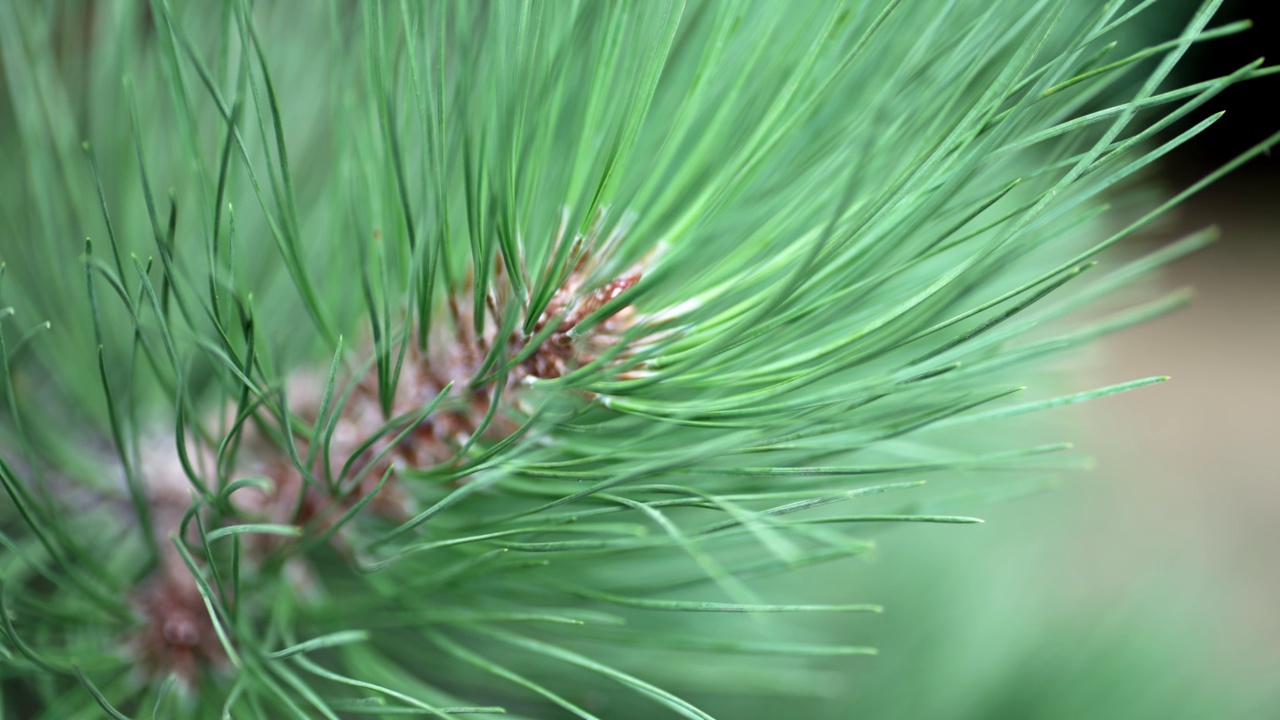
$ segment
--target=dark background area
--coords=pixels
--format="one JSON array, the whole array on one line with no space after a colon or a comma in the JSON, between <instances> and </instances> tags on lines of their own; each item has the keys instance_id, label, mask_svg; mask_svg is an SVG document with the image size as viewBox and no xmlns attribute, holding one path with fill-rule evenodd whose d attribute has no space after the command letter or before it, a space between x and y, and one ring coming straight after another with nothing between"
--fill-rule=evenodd
<instances>
[{"instance_id":1,"label":"dark background area","mask_svg":"<svg viewBox=\"0 0 1280 720\"><path fill-rule=\"evenodd\" d=\"M1192 181L1228 162L1280 129L1280 73L1231 87L1210 102L1211 109L1226 111L1225 116L1207 132L1201 134L1173 156L1172 168L1182 180ZM1252 20L1253 28L1245 33L1191 47L1176 71L1179 80L1195 82L1227 75L1261 57L1266 57L1269 65L1280 63L1280 3L1275 0L1226 0L1210 26L1219 26L1242 20ZM1245 182L1257 175L1280 176L1280 157L1275 152L1251 160L1229 182ZM1187 0L1182 18L1175 11L1154 21L1168 21L1170 34L1176 31L1200 3ZM1163 12L1157 7L1152 12Z\"/></svg>"}]
</instances>

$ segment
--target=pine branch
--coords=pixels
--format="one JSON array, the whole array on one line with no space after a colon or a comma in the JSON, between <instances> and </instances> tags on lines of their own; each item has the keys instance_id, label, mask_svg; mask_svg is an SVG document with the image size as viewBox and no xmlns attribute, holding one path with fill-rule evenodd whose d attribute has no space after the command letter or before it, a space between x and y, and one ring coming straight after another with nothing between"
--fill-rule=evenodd
<instances>
[{"instance_id":1,"label":"pine branch","mask_svg":"<svg viewBox=\"0 0 1280 720\"><path fill-rule=\"evenodd\" d=\"M1208 24L1219 2L1204 2L1177 38L1146 38L1134 29L1154 3L950 2L924 13L910 3L381 3L309 5L153 2L0 4L0 53L10 105L0 125L0 257L0 445L3 653L0 708L29 717L329 717L472 714L711 717L699 702L730 686L804 697L830 687L835 658L875 654L865 644L817 640L805 623L880 609L876 594L823 600L827 584L772 582L869 552L884 524L976 525L951 507L1020 493L1081 460L1021 426L1016 417L1154 384L1160 377L1091 389L1056 387L1043 370L1087 341L1173 307L1176 297L1082 329L1063 321L1208 240L1206 233L1118 268L1102 251L1141 232L1202 182L1116 230L1107 203L1219 117L1200 114L1226 86L1276 72L1258 62L1217 80L1170 88L1170 71L1188 47L1246 29ZM1222 172L1272 147L1274 135Z\"/></svg>"}]
</instances>

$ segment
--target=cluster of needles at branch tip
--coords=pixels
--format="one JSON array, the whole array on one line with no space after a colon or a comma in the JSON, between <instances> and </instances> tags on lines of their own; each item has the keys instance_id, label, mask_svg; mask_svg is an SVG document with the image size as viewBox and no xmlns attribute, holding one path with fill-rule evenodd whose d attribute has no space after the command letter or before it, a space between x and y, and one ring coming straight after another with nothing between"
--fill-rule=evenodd
<instances>
[{"instance_id":1,"label":"cluster of needles at branch tip","mask_svg":"<svg viewBox=\"0 0 1280 720\"><path fill-rule=\"evenodd\" d=\"M794 715L848 677L837 656L870 656L881 640L837 618L891 606L930 578L919 563L903 562L903 583L862 583L847 573L890 523L976 525L975 507L1040 489L1080 464L1051 423L1024 423L1025 415L1149 386L1161 376L1088 389L1049 371L1052 358L1182 305L1180 294L1134 307L1122 289L1211 240L1204 232L1139 258L1109 252L1230 167L1166 201L1141 192L1110 215L1118 193L1216 120L1205 105L1233 83L1280 72L1257 62L1217 79L1174 87L1173 65L1193 46L1244 30L1242 23L1210 24L1220 0L1203 0L1181 30L1154 30L1157 1L957 0L926 14L903 0L498 2L317 0L313 2L0 1L0 158L0 255L0 714L54 720L95 717L246 718L493 714L593 718L712 717L698 705L751 686Z\"/></svg>"},{"instance_id":2,"label":"cluster of needles at branch tip","mask_svg":"<svg viewBox=\"0 0 1280 720\"><path fill-rule=\"evenodd\" d=\"M244 486L230 496L234 514L223 520L268 524L297 530L297 535L255 534L245 535L246 564L260 564L269 555L322 535L338 552L355 559L341 531L333 532L340 517L356 508L396 524L411 518L418 508L398 477L398 470L425 471L462 461L458 451L479 434L491 442L513 436L531 409L524 398L530 381L559 378L568 371L592 363L611 350L610 363L624 369L629 353L618 346L639 321L633 306L621 305L581 332L578 328L584 321L636 285L643 275L639 264L595 289L587 283L611 250L595 236L603 212L587 235L574 238L567 252L567 273L529 333L514 328L499 343L499 322L515 297L506 283L483 298L489 310L479 334L469 313L475 302L472 281L448 299L451 322L434 324L425 351L414 341L404 348L404 358L390 409L381 403L377 376L368 368L346 379L349 390L328 416L333 431L325 453L309 453L308 439L297 433L291 438L300 457L316 457L313 468L300 469L278 443L286 428L245 425L231 480L257 477L266 481ZM181 537L198 547L189 511L191 500L189 478L170 443L157 437L144 445L144 466L156 543L163 551L156 573L138 592L133 602L142 622L125 645L144 670L161 677L173 671L186 685L195 685L201 665L221 668L227 661L191 569L171 543ZM319 428L325 419L324 374L308 369L295 372L287 386L287 408L303 426ZM304 557L291 554L285 562L286 577L303 596L314 581ZM217 458L208 447L190 442L185 450L200 473L212 473ZM482 378L487 356L496 347L502 351L511 369L500 377ZM388 424L396 418L414 418L403 427Z\"/></svg>"}]
</instances>

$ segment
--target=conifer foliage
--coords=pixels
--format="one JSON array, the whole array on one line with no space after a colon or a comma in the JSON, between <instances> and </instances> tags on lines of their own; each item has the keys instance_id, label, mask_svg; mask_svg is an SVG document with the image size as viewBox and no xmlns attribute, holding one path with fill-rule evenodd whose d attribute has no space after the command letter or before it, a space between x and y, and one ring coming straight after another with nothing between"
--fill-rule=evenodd
<instances>
[{"instance_id":1,"label":"conifer foliage","mask_svg":"<svg viewBox=\"0 0 1280 720\"><path fill-rule=\"evenodd\" d=\"M1027 413L1152 384L1160 377L1063 395L1040 372L1046 362L1089 340L1178 306L1176 295L1080 324L1070 315L1210 239L1203 232L1144 259L1094 270L1099 253L1146 227L1179 198L1113 217L1104 202L1172 149L1213 124L1210 99L1230 84L1270 71L1257 63L1221 79L1175 88L1165 81L1188 46L1243 30L1209 23L1218 2L1206 1L1179 36L1147 44L1128 29L1162 3L998 0L809 2L211 2L0 2L0 62L8 103L0 120L0 545L0 703L18 717L338 718L505 714L518 717L711 717L699 699L722 692L808 693L813 675L875 649L832 642L821 629L881 609L873 586L854 598L804 568L844 568L884 522L976 523L946 511L950 496L1000 497L1071 462L1067 444L1026 441L1018 426Z\"/></svg>"}]
</instances>

